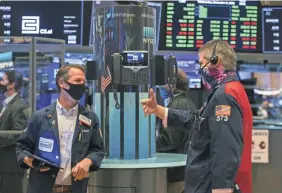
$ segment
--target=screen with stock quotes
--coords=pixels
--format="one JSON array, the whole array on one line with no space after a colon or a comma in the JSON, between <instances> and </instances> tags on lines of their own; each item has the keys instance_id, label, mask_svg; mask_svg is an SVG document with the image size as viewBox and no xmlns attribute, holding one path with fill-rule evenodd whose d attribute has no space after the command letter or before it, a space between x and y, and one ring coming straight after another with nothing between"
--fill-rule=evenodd
<instances>
[{"instance_id":1,"label":"screen with stock quotes","mask_svg":"<svg viewBox=\"0 0 282 193\"><path fill-rule=\"evenodd\" d=\"M47 1L0 1L0 36L8 37L4 41L4 43L13 43L13 39L8 36L22 36L39 37L59 39L65 40L66 44L73 45L82 45L82 39L83 1L52 1L51 3Z\"/></svg>"},{"instance_id":2,"label":"screen with stock quotes","mask_svg":"<svg viewBox=\"0 0 282 193\"><path fill-rule=\"evenodd\" d=\"M262 9L262 21L263 41L263 52L266 53L282 53L282 35L281 31L282 27L282 7L268 7Z\"/></svg>"},{"instance_id":3,"label":"screen with stock quotes","mask_svg":"<svg viewBox=\"0 0 282 193\"><path fill-rule=\"evenodd\" d=\"M238 0L240 1L186 1L186 3L174 2L165 2L163 6L162 20L160 29L165 29L160 31L159 46L159 50L184 51L196 51L204 44L210 40L215 39L220 39L228 41L235 50L239 52L261 52L260 29L260 20L259 16L260 2L254 1Z\"/></svg>"}]
</instances>

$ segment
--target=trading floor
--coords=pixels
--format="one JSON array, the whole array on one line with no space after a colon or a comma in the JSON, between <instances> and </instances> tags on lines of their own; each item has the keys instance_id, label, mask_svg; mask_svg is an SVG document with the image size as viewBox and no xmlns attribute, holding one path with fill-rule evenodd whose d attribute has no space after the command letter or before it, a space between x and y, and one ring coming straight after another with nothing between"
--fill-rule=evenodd
<instances>
[{"instance_id":1,"label":"trading floor","mask_svg":"<svg viewBox=\"0 0 282 193\"><path fill-rule=\"evenodd\" d=\"M282 132L282 34L282 3L278 1L182 1L94 1L0 1L0 174L0 193L53 193L57 192L78 193L282 193L282 157L280 151Z\"/></svg>"}]
</instances>

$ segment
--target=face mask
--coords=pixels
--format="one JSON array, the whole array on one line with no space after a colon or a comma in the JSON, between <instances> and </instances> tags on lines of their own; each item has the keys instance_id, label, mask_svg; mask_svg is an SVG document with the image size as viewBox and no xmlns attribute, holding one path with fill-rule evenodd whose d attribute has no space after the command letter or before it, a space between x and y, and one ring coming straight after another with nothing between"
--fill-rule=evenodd
<instances>
[{"instance_id":1,"label":"face mask","mask_svg":"<svg viewBox=\"0 0 282 193\"><path fill-rule=\"evenodd\" d=\"M218 86L218 83L217 80L211 75L216 73L213 68L213 73L212 71L211 73L212 70L207 68L200 68L199 70L199 74L200 74L202 78L203 84L208 90L212 90Z\"/></svg>"},{"instance_id":2,"label":"face mask","mask_svg":"<svg viewBox=\"0 0 282 193\"><path fill-rule=\"evenodd\" d=\"M68 82L67 82L69 86L69 89L68 90L64 88L64 89L73 99L78 101L79 100L80 100L85 92L86 88L85 84L72 84Z\"/></svg>"},{"instance_id":3,"label":"face mask","mask_svg":"<svg viewBox=\"0 0 282 193\"><path fill-rule=\"evenodd\" d=\"M0 94L3 94L8 91L7 86L5 86L1 84L0 85Z\"/></svg>"},{"instance_id":4,"label":"face mask","mask_svg":"<svg viewBox=\"0 0 282 193\"><path fill-rule=\"evenodd\" d=\"M232 76L237 74L234 72L229 72L225 70L221 69L214 69L204 68L200 68L199 73L202 76L202 80L204 85L207 89L211 91L218 87L228 76L232 75Z\"/></svg>"}]
</instances>

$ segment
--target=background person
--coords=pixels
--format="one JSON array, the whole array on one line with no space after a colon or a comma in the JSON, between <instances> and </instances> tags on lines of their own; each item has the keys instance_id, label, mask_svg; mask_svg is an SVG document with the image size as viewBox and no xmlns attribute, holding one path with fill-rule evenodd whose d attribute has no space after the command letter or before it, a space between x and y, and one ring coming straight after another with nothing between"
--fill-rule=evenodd
<instances>
[{"instance_id":1,"label":"background person","mask_svg":"<svg viewBox=\"0 0 282 193\"><path fill-rule=\"evenodd\" d=\"M188 78L186 74L182 69L178 69L178 74L176 84L171 86L172 90L172 94L168 85L160 86L160 93L164 101L165 101L166 107L181 110L189 110L193 111L196 110L195 106L189 98L189 87ZM187 152L188 139L190 132L177 129L173 127L164 128L160 122L158 129L159 133L157 137L156 147L158 152L165 153L171 153L186 154ZM167 193L182 193L184 190L184 185L185 167L176 167L174 168L168 168L167 173L168 185L167 189L168 189Z\"/></svg>"},{"instance_id":2,"label":"background person","mask_svg":"<svg viewBox=\"0 0 282 193\"><path fill-rule=\"evenodd\" d=\"M20 130L24 130L26 128L28 120L28 107L23 100L20 95L20 91L23 84L23 78L22 74L17 72L14 70L4 71L4 74L0 81L0 95L4 96L0 109L0 131ZM15 150L16 144L16 140L19 135L0 135L0 155L1 159L0 170L0 192L7 193L19 193L23 192L23 180L25 172L17 166L17 160ZM14 185L17 184L17 186Z\"/></svg>"}]
</instances>

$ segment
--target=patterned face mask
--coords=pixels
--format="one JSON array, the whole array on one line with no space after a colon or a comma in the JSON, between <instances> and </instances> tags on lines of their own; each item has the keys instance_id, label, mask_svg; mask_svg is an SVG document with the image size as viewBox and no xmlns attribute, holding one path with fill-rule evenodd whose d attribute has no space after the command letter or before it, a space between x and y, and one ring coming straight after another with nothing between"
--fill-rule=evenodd
<instances>
[{"instance_id":1,"label":"patterned face mask","mask_svg":"<svg viewBox=\"0 0 282 193\"><path fill-rule=\"evenodd\" d=\"M204 68L200 68L199 70L199 74L202 76L202 80L204 85L207 89L211 91L218 87L223 81L225 81L228 76L237 75L235 74L237 73L228 71L221 69L210 69L206 67Z\"/></svg>"}]
</instances>

